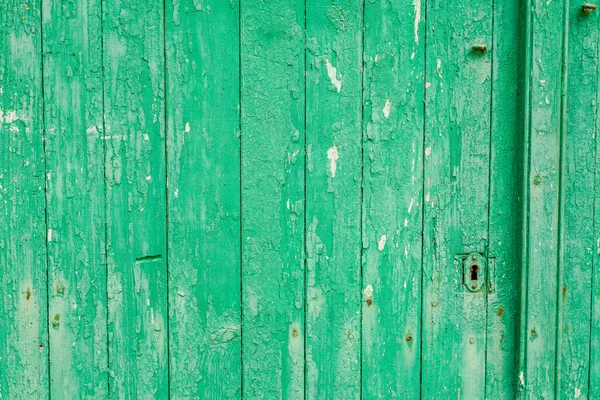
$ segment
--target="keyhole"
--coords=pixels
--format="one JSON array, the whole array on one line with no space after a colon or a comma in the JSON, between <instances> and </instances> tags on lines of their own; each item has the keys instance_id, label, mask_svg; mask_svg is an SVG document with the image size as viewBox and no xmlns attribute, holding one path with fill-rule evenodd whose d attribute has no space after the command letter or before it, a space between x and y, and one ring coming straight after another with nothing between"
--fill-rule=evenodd
<instances>
[{"instance_id":1,"label":"keyhole","mask_svg":"<svg viewBox=\"0 0 600 400\"><path fill-rule=\"evenodd\" d=\"M472 266L471 264L470 270L471 280L473 281L477 281L478 279L478 270L479 268L477 264L473 264Z\"/></svg>"}]
</instances>

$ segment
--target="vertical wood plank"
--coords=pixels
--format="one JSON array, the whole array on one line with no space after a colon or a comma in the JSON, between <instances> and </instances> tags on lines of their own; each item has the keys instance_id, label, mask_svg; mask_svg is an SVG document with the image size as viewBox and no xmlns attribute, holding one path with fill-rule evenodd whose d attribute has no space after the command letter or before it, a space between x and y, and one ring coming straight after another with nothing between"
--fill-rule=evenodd
<instances>
[{"instance_id":1,"label":"vertical wood plank","mask_svg":"<svg viewBox=\"0 0 600 400\"><path fill-rule=\"evenodd\" d=\"M562 286L560 287L558 328L559 352L557 398L593 398L588 389L590 349L591 289L594 256L593 252L597 247L594 229L595 209L595 197L589 194L595 183L595 165L597 125L598 51L598 19L595 14L587 14L581 11L581 4L574 3L569 6L569 18L568 53L567 120L565 140L564 215L564 254L561 272Z\"/></svg>"},{"instance_id":2,"label":"vertical wood plank","mask_svg":"<svg viewBox=\"0 0 600 400\"><path fill-rule=\"evenodd\" d=\"M594 164L594 219L593 223L594 237L597 243L592 247L593 261L591 272L592 276L591 281L591 303L590 333L590 347L589 364L588 381L589 399L600 397L600 268L598 264L600 257L600 241L597 240L600 236L600 143L598 131L600 124L600 107L597 106L600 101L600 80L596 72L595 133L594 137L595 141L594 146L595 151ZM600 49L595 57L600 57ZM596 24L600 24L600 21L597 20Z\"/></svg>"},{"instance_id":3,"label":"vertical wood plank","mask_svg":"<svg viewBox=\"0 0 600 400\"><path fill-rule=\"evenodd\" d=\"M39 1L27 2L7 0L2 3L2 12L0 16L0 47L3 51L0 61L0 297L2 301L2 317L0 321L0 394L5 398L44 398L48 396L49 387L48 378L46 250L45 198L43 129L41 35L41 5Z\"/></svg>"},{"instance_id":4,"label":"vertical wood plank","mask_svg":"<svg viewBox=\"0 0 600 400\"><path fill-rule=\"evenodd\" d=\"M307 65L307 106L306 129L307 155L306 177L307 261L306 339L307 379L306 383L307 397L329 399L337 398L356 399L360 397L361 377L360 373L361 249L362 147L361 127L362 117L362 19L363 7L361 1L336 0L325 1L308 0L306 5Z\"/></svg>"},{"instance_id":5,"label":"vertical wood plank","mask_svg":"<svg viewBox=\"0 0 600 400\"><path fill-rule=\"evenodd\" d=\"M561 230L560 221L561 168L562 139L563 131L562 104L565 74L563 74L563 54L566 45L563 40L566 33L565 2L561 1L551 2L532 0L526 3L526 38L525 48L526 56L523 74L526 83L524 126L525 138L524 167L523 230L527 233L523 240L522 282L521 343L519 382L523 398L554 398L556 394L556 342L559 259L559 249L562 244L559 238Z\"/></svg>"},{"instance_id":6,"label":"vertical wood plank","mask_svg":"<svg viewBox=\"0 0 600 400\"><path fill-rule=\"evenodd\" d=\"M510 0L494 0L494 4L492 53L491 156L489 235L489 256L494 259L495 271L490 270L488 276L491 288L488 292L487 318L486 365L486 399L515 399L518 372L515 363L515 350L518 346L519 278L519 238L521 227L520 220L514 216L519 215L519 206L520 174L522 170L521 158L521 98L519 97L523 38L522 13L522 4Z\"/></svg>"},{"instance_id":7,"label":"vertical wood plank","mask_svg":"<svg viewBox=\"0 0 600 400\"><path fill-rule=\"evenodd\" d=\"M424 29L425 1L400 0L394 1L379 0L365 3L364 62L365 73L364 82L365 99L364 122L364 198L363 245L364 249L363 292L363 398L418 398L420 389L421 271L422 239L422 167L425 33Z\"/></svg>"},{"instance_id":8,"label":"vertical wood plank","mask_svg":"<svg viewBox=\"0 0 600 400\"><path fill-rule=\"evenodd\" d=\"M433 1L427 2L426 87L426 117L424 174L425 184L424 222L423 335L422 374L422 398L442 397L485 398L486 305L487 291L485 286L478 292L471 294L463 283L463 264L458 255L472 252L487 253L488 235L490 140L491 52L473 50L473 46L490 46L492 29L492 1L486 1L475 4L462 1Z\"/></svg>"},{"instance_id":9,"label":"vertical wood plank","mask_svg":"<svg viewBox=\"0 0 600 400\"><path fill-rule=\"evenodd\" d=\"M166 398L168 394L168 379L166 241L164 94L164 25L162 1L137 2L130 0L103 3L104 17L105 140L107 153L105 162L106 180L108 247L108 294L110 391L113 398Z\"/></svg>"},{"instance_id":10,"label":"vertical wood plank","mask_svg":"<svg viewBox=\"0 0 600 400\"><path fill-rule=\"evenodd\" d=\"M65 3L55 0L43 0L44 87L47 171L47 200L49 275L50 361L51 395L52 399L91 398L107 398L108 392L106 318L106 270L104 260L105 222L103 142L102 39L100 1L90 0L74 3Z\"/></svg>"},{"instance_id":11,"label":"vertical wood plank","mask_svg":"<svg viewBox=\"0 0 600 400\"><path fill-rule=\"evenodd\" d=\"M167 34L167 108L169 239L169 263L171 391L173 398L193 398L212 399L241 398L240 317L240 204L239 73L239 8L237 2L201 1L168 1L166 10Z\"/></svg>"},{"instance_id":12,"label":"vertical wood plank","mask_svg":"<svg viewBox=\"0 0 600 400\"><path fill-rule=\"evenodd\" d=\"M243 370L243 396L250 398L257 397L299 399L304 398L304 235L305 230L304 197L305 146L304 125L305 90L304 79L304 1L275 0L266 2L243 0L241 4L241 25L242 195L242 250L243 326L242 334Z\"/></svg>"}]
</instances>

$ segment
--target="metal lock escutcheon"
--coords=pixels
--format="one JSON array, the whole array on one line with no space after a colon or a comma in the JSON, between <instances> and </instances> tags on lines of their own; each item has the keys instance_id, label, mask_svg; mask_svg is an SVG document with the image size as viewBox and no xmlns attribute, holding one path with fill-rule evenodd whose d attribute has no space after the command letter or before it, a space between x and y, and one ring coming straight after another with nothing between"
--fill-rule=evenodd
<instances>
[{"instance_id":1,"label":"metal lock escutcheon","mask_svg":"<svg viewBox=\"0 0 600 400\"><path fill-rule=\"evenodd\" d=\"M488 264L487 258L483 254L476 252L471 252L464 257L462 262L463 268L463 282L470 292L479 292L485 286L488 274L487 272Z\"/></svg>"}]
</instances>

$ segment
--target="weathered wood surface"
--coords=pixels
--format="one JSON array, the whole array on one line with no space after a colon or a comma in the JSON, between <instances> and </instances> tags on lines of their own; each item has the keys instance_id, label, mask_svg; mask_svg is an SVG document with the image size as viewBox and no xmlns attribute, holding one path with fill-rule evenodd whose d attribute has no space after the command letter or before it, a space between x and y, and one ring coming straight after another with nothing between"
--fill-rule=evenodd
<instances>
[{"instance_id":1,"label":"weathered wood surface","mask_svg":"<svg viewBox=\"0 0 600 400\"><path fill-rule=\"evenodd\" d=\"M142 2L124 1L104 3L103 28L104 112L105 118L105 171L107 254L108 331L110 380L109 385L111 398L167 398L169 389L168 360L168 343L166 223L165 108L164 49L164 27L163 2L156 0Z\"/></svg>"},{"instance_id":2,"label":"weathered wood surface","mask_svg":"<svg viewBox=\"0 0 600 400\"><path fill-rule=\"evenodd\" d=\"M362 139L361 131L362 113L362 21L363 6L361 1L338 1L326 3L316 0L308 0L306 4L306 203L306 303L305 309L306 327L306 398L335 398L356 399L360 397L361 379L361 320L359 311L361 306L361 257Z\"/></svg>"},{"instance_id":3,"label":"weathered wood surface","mask_svg":"<svg viewBox=\"0 0 600 400\"><path fill-rule=\"evenodd\" d=\"M169 350L171 367L170 391L173 398L194 398L213 399L239 398L241 390L240 325L240 148L239 121L239 6L216 0L202 3L169 1L166 8L167 44L167 117L169 248L168 256L169 268L170 340Z\"/></svg>"},{"instance_id":4,"label":"weathered wood surface","mask_svg":"<svg viewBox=\"0 0 600 400\"><path fill-rule=\"evenodd\" d=\"M364 60L364 142L363 253L363 393L365 398L385 398L392 395L402 398L414 398L419 396L420 389L421 319L421 278L423 182L423 132L425 76L424 67L425 32L425 2L417 0L392 2L382 1L365 3Z\"/></svg>"},{"instance_id":5,"label":"weathered wood surface","mask_svg":"<svg viewBox=\"0 0 600 400\"><path fill-rule=\"evenodd\" d=\"M46 146L46 209L48 229L48 283L49 347L58 351L50 351L50 385L52 398L99 398L108 396L107 308L106 275L104 247L105 240L104 163L104 147L102 53L102 33L100 1L92 0L77 4L51 0L44 0L42 17L44 65L44 115ZM84 359L91 368L79 368Z\"/></svg>"},{"instance_id":6,"label":"weathered wood surface","mask_svg":"<svg viewBox=\"0 0 600 400\"><path fill-rule=\"evenodd\" d=\"M598 118L599 16L567 1L309 0L183 0L119 1L0 0L0 300L0 398L171 398L175 399L270 398L424 398L598 398L600 394L600 319ZM488 260L484 289L472 294L463 283L462 256L475 250Z\"/></svg>"},{"instance_id":7,"label":"weathered wood surface","mask_svg":"<svg viewBox=\"0 0 600 400\"><path fill-rule=\"evenodd\" d=\"M48 350L47 252L46 243L50 237L45 220L45 172L42 77L41 3L37 1L26 4L19 1L3 1L0 17L0 46L2 53L0 60L0 296L2 300L0 323L0 398L46 398L49 392L48 371Z\"/></svg>"}]
</instances>

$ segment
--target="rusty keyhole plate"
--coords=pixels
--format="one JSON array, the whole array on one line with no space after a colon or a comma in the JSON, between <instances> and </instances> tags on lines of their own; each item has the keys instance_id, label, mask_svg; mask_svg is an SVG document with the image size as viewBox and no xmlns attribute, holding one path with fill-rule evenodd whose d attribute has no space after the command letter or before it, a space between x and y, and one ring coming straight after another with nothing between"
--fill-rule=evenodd
<instances>
[{"instance_id":1,"label":"rusty keyhole plate","mask_svg":"<svg viewBox=\"0 0 600 400\"><path fill-rule=\"evenodd\" d=\"M487 260L483 254L476 252L471 252L463 260L463 280L465 285L470 292L478 292L483 288L486 282L487 272Z\"/></svg>"}]
</instances>

